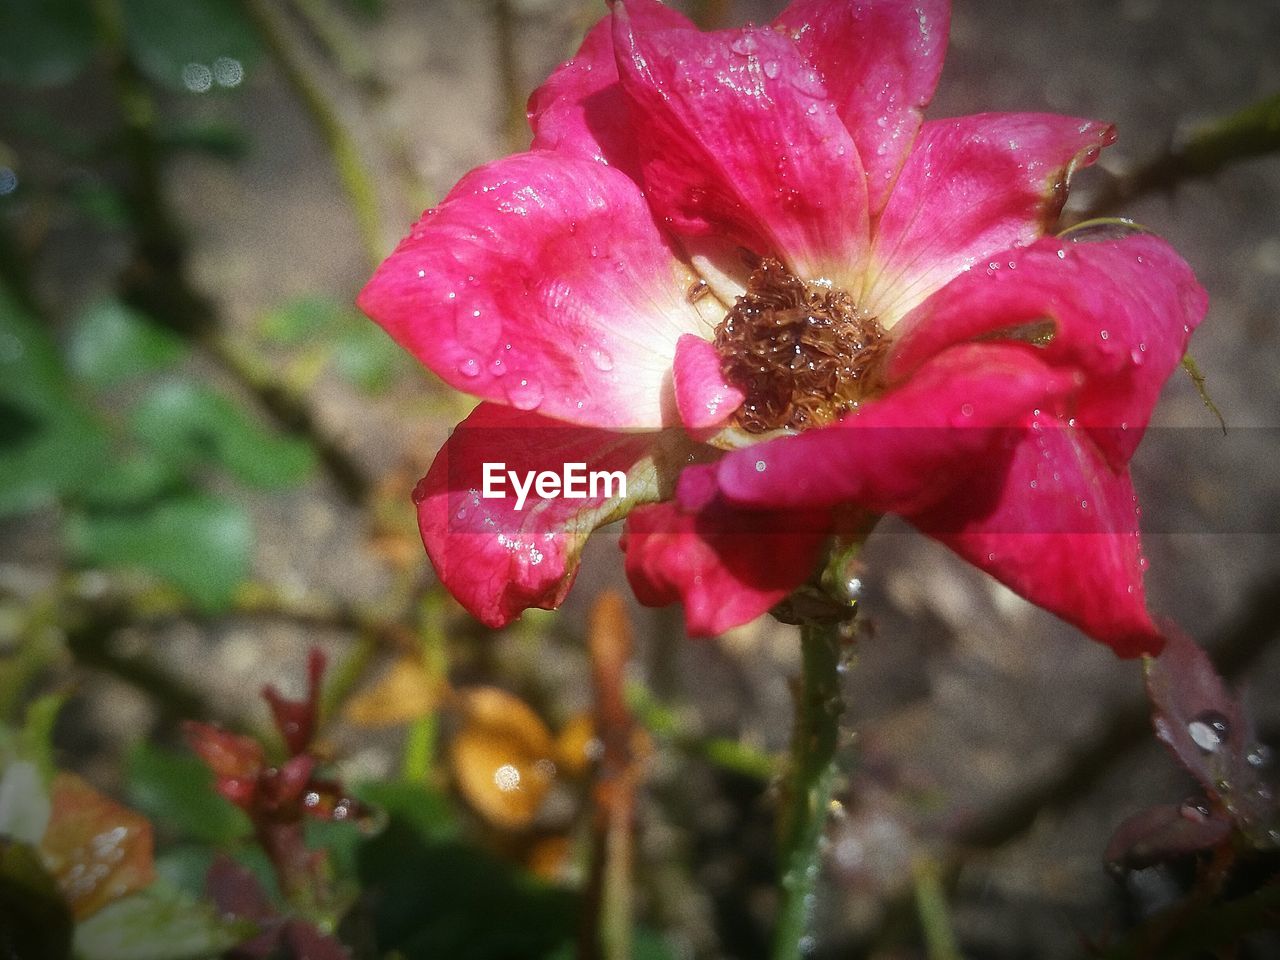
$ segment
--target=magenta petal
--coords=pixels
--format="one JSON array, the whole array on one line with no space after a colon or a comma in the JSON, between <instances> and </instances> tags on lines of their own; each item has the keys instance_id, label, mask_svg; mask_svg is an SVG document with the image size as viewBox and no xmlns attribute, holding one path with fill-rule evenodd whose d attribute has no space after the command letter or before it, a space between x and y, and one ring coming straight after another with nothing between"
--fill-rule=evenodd
<instances>
[{"instance_id":1,"label":"magenta petal","mask_svg":"<svg viewBox=\"0 0 1280 960\"><path fill-rule=\"evenodd\" d=\"M1078 424L1091 430L1093 438L1115 468L1127 463L1140 441L1161 388L1184 354L1191 334L1206 313L1207 297L1188 266L1168 244L1152 235L1135 232L1125 238L1091 242L1085 232L1044 239L1025 249L1000 253L997 268L985 267L962 275L919 308L896 329L898 340L890 365L891 378L907 377L915 366L954 343L1051 319L1055 336L1044 348L1043 357L1056 366L1078 368L1084 381L1072 410Z\"/></svg>"},{"instance_id":2,"label":"magenta petal","mask_svg":"<svg viewBox=\"0 0 1280 960\"><path fill-rule=\"evenodd\" d=\"M741 390L727 382L721 371L720 357L712 343L700 337L686 334L678 342L673 374L677 406L684 424L691 429L704 429L722 425L741 405L745 397Z\"/></svg>"},{"instance_id":3,"label":"magenta petal","mask_svg":"<svg viewBox=\"0 0 1280 960\"><path fill-rule=\"evenodd\" d=\"M614 165L632 174L638 171L635 143L636 128L630 120L619 83L613 44L611 18L605 17L590 30L575 56L555 70L543 85L533 92L528 103L528 115L534 135L532 148L562 150ZM628 11L633 19L651 29L695 29L685 17L655 0L631 0Z\"/></svg>"},{"instance_id":4,"label":"magenta petal","mask_svg":"<svg viewBox=\"0 0 1280 960\"><path fill-rule=\"evenodd\" d=\"M1137 503L1127 468L1114 472L1088 435L1046 415L1034 420L1031 431L1015 446L1004 470L975 472L942 503L909 519L912 523L1035 604L1051 611L1126 658L1159 651L1164 639L1146 610Z\"/></svg>"},{"instance_id":5,"label":"magenta petal","mask_svg":"<svg viewBox=\"0 0 1280 960\"><path fill-rule=\"evenodd\" d=\"M818 511L753 511L732 506L717 493L712 468L695 465L681 474L679 500L639 508L629 515L623 544L628 578L638 599L648 607L683 602L687 632L694 636L712 636L761 616L806 580L819 560L829 529L825 514Z\"/></svg>"},{"instance_id":6,"label":"magenta petal","mask_svg":"<svg viewBox=\"0 0 1280 960\"><path fill-rule=\"evenodd\" d=\"M827 506L851 502L875 513L913 513L942 498L973 471L997 469L986 454L1006 441L1010 428L1019 431L1034 407L1055 405L1075 385L1072 376L1055 371L1028 346L1001 344L959 346L937 357L903 385L869 402L837 425L735 451L718 463L718 480L723 491L734 502L772 507Z\"/></svg>"},{"instance_id":7,"label":"magenta petal","mask_svg":"<svg viewBox=\"0 0 1280 960\"><path fill-rule=\"evenodd\" d=\"M921 124L923 109L931 101L945 57L950 17L950 0L795 0L774 22L790 31L800 49L822 75L831 98L857 146L867 176L871 215L882 210Z\"/></svg>"},{"instance_id":8,"label":"magenta petal","mask_svg":"<svg viewBox=\"0 0 1280 960\"><path fill-rule=\"evenodd\" d=\"M555 608L565 596L576 573L579 553L593 528L624 516L634 503L655 499L663 493L653 454L668 433L619 434L596 429L568 426L538 415L483 403L453 432L415 492L421 534L440 581L474 617L493 627L503 626L529 607ZM484 463L503 463L502 471L563 471L566 463L584 463L586 471L621 471L627 475L627 498L607 496L603 483L597 486L597 496L581 499L537 496L533 489L520 510L509 477L501 487L493 482L490 492L504 494L503 498L485 497Z\"/></svg>"},{"instance_id":9,"label":"magenta petal","mask_svg":"<svg viewBox=\"0 0 1280 960\"><path fill-rule=\"evenodd\" d=\"M799 276L828 277L857 292L866 255L869 235L865 177L856 150L819 75L788 36L763 26L708 34L687 30L650 30L630 16L630 5L620 2L614 7L615 41L619 72L634 126L643 132L640 145L646 194L657 215L677 233L686 236L724 235L758 254L780 256Z\"/></svg>"},{"instance_id":10,"label":"magenta petal","mask_svg":"<svg viewBox=\"0 0 1280 960\"><path fill-rule=\"evenodd\" d=\"M876 227L863 306L889 326L967 267L983 267L992 254L1033 241L1054 225L1066 198L1068 181L1074 168L1094 162L1101 147L1114 141L1114 129L1108 124L1048 114L982 114L925 123Z\"/></svg>"},{"instance_id":11,"label":"magenta petal","mask_svg":"<svg viewBox=\"0 0 1280 960\"><path fill-rule=\"evenodd\" d=\"M685 295L694 277L661 237L637 186L623 174L599 163L551 151L516 155L481 168L465 177L438 208L428 211L380 268L358 298L360 307L450 385L480 397L576 423L608 427L657 427L676 416L666 383L680 335L706 328Z\"/></svg>"}]
</instances>

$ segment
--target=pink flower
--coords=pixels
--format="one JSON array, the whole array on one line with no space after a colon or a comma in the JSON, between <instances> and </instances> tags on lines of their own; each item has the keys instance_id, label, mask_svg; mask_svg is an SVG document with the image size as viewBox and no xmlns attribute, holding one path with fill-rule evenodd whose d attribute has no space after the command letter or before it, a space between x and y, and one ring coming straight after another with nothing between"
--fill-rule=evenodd
<instances>
[{"instance_id":1,"label":"pink flower","mask_svg":"<svg viewBox=\"0 0 1280 960\"><path fill-rule=\"evenodd\" d=\"M1044 114L988 114L921 122L940 72L950 16L946 0L795 0L773 24L704 34L655 0L620 0L529 102L533 148L472 171L418 223L361 293L360 306L443 380L484 400L447 442L416 492L423 540L441 578L470 611L491 626L563 600L589 532L627 514L627 574L643 603L684 602L689 632L711 635L763 613L811 576L833 531L864 528L876 514L897 513L1015 590L1128 656L1159 649L1161 638L1145 607L1135 496L1127 467L1159 393L1207 306L1190 268L1162 241L1135 228L1051 235L1073 173L1115 138L1109 124ZM575 463L627 474L627 497L541 498L522 509L482 495L484 462L522 473Z\"/></svg>"}]
</instances>

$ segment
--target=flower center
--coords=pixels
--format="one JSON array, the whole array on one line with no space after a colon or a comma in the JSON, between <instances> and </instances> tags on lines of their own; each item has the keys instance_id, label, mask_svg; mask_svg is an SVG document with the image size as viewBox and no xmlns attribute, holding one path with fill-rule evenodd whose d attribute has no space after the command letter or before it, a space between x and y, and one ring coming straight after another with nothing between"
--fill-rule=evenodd
<instances>
[{"instance_id":1,"label":"flower center","mask_svg":"<svg viewBox=\"0 0 1280 960\"><path fill-rule=\"evenodd\" d=\"M737 415L737 424L751 434L782 428L799 429L830 424L857 407L858 403L877 387L879 365L888 349L888 336L876 319L863 313L848 293L821 282L804 281L794 276L775 258L760 259L748 281L746 289L715 330L714 342L721 359L721 371L729 382L742 390L746 398Z\"/></svg>"}]
</instances>

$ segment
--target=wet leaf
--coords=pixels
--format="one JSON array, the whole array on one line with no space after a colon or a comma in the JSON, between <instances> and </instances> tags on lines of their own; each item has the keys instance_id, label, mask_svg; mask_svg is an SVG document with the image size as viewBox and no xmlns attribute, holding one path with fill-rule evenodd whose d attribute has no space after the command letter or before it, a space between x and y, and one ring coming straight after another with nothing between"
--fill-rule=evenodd
<instances>
[{"instance_id":1,"label":"wet leaf","mask_svg":"<svg viewBox=\"0 0 1280 960\"><path fill-rule=\"evenodd\" d=\"M1146 687L1153 706L1153 721L1156 734L1181 764L1198 780L1211 797L1218 798L1238 827L1258 845L1280 846L1276 801L1271 788L1260 778L1260 750L1252 724L1218 674L1205 651L1184 634L1166 624L1167 645L1159 657L1145 661Z\"/></svg>"},{"instance_id":2,"label":"wet leaf","mask_svg":"<svg viewBox=\"0 0 1280 960\"><path fill-rule=\"evenodd\" d=\"M185 345L177 337L153 324L143 315L114 299L107 299L94 304L82 312L74 325L68 345L68 358L72 371L96 387L109 386L134 377L166 368L181 359L186 352Z\"/></svg>"},{"instance_id":3,"label":"wet leaf","mask_svg":"<svg viewBox=\"0 0 1280 960\"><path fill-rule=\"evenodd\" d=\"M152 827L145 818L101 794L77 776L64 772L56 775L50 789L51 818L39 848L46 865L57 880L77 919L82 920L96 913L112 902L149 886L154 879Z\"/></svg>"},{"instance_id":4,"label":"wet leaf","mask_svg":"<svg viewBox=\"0 0 1280 960\"><path fill-rule=\"evenodd\" d=\"M522 829L532 822L554 778L555 745L550 731L533 710L519 698L495 687L476 687L460 693L462 726L451 744L452 771L459 791L471 806L490 823L508 829Z\"/></svg>"},{"instance_id":5,"label":"wet leaf","mask_svg":"<svg viewBox=\"0 0 1280 960\"><path fill-rule=\"evenodd\" d=\"M127 763L127 781L130 801L158 825L182 836L220 846L227 846L251 833L252 827L244 813L216 792L214 776L207 766L196 757L140 743L130 752Z\"/></svg>"},{"instance_id":6,"label":"wet leaf","mask_svg":"<svg viewBox=\"0 0 1280 960\"><path fill-rule=\"evenodd\" d=\"M139 66L156 82L174 89L188 88L198 92L226 85L236 75L224 73L222 83L212 75L219 60L236 61L242 71L259 59L260 44L253 26L236 0L184 0L180 4L167 0L121 0L129 49ZM184 83L184 70L192 64L209 70L208 82L189 85L192 75L189 71Z\"/></svg>"},{"instance_id":7,"label":"wet leaf","mask_svg":"<svg viewBox=\"0 0 1280 960\"><path fill-rule=\"evenodd\" d=\"M250 570L253 539L251 520L241 505L202 494L183 494L135 508L112 511L87 509L69 515L66 531L69 547L82 561L108 567L135 567L149 570L184 592L201 609L212 612L225 609Z\"/></svg>"},{"instance_id":8,"label":"wet leaf","mask_svg":"<svg viewBox=\"0 0 1280 960\"><path fill-rule=\"evenodd\" d=\"M406 723L430 714L438 707L445 691L442 682L431 674L417 656L405 656L396 661L384 676L348 701L344 713L347 721L357 726L371 728L390 726Z\"/></svg>"},{"instance_id":9,"label":"wet leaf","mask_svg":"<svg viewBox=\"0 0 1280 960\"><path fill-rule=\"evenodd\" d=\"M180 470L206 463L218 464L247 485L269 489L293 486L306 480L314 464L314 452L305 441L280 435L257 424L236 404L205 386L181 381L167 381L156 386L133 410L130 419L134 433L158 455Z\"/></svg>"},{"instance_id":10,"label":"wet leaf","mask_svg":"<svg viewBox=\"0 0 1280 960\"><path fill-rule=\"evenodd\" d=\"M117 901L77 927L74 942L77 960L201 960L218 955L256 934L256 926L243 920L222 918L211 905L198 902L174 891L157 888Z\"/></svg>"},{"instance_id":11,"label":"wet leaf","mask_svg":"<svg viewBox=\"0 0 1280 960\"><path fill-rule=\"evenodd\" d=\"M1144 810L1128 818L1118 827L1108 844L1104 858L1109 865L1131 870L1142 869L1214 848L1228 839L1232 830L1232 824L1216 811L1193 804L1161 805Z\"/></svg>"},{"instance_id":12,"label":"wet leaf","mask_svg":"<svg viewBox=\"0 0 1280 960\"><path fill-rule=\"evenodd\" d=\"M54 880L44 868L35 848L27 844L15 842L0 836L0 956L8 960L67 960L70 956L73 920L71 914Z\"/></svg>"}]
</instances>

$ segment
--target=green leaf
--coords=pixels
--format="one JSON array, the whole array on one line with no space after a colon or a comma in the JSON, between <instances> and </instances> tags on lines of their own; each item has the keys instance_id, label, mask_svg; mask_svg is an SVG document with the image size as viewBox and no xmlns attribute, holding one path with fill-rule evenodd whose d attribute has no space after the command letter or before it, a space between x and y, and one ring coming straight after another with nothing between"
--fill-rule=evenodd
<instances>
[{"instance_id":1,"label":"green leaf","mask_svg":"<svg viewBox=\"0 0 1280 960\"><path fill-rule=\"evenodd\" d=\"M149 570L185 592L196 605L209 612L224 609L250 570L253 536L250 518L239 505L205 495L189 494L170 498L133 510L103 511L84 510L70 515L66 526L67 539L72 551L84 561L109 567L138 567Z\"/></svg>"},{"instance_id":2,"label":"green leaf","mask_svg":"<svg viewBox=\"0 0 1280 960\"><path fill-rule=\"evenodd\" d=\"M307 478L314 464L314 452L305 441L278 435L256 424L237 405L207 387L179 381L167 381L154 387L133 410L130 421L137 437L177 469L186 469L203 462L217 463L247 485L263 488L279 488L298 484Z\"/></svg>"},{"instance_id":3,"label":"green leaf","mask_svg":"<svg viewBox=\"0 0 1280 960\"><path fill-rule=\"evenodd\" d=\"M252 826L245 813L215 792L213 773L195 756L159 748L141 741L130 752L126 762L128 799L131 805L161 827L185 838L224 847L252 834Z\"/></svg>"},{"instance_id":4,"label":"green leaf","mask_svg":"<svg viewBox=\"0 0 1280 960\"><path fill-rule=\"evenodd\" d=\"M256 927L245 922L223 920L210 904L197 902L173 890L166 890L155 884L146 891L115 901L77 926L74 937L74 951L78 960L202 960L219 954L255 935Z\"/></svg>"},{"instance_id":5,"label":"green leaf","mask_svg":"<svg viewBox=\"0 0 1280 960\"><path fill-rule=\"evenodd\" d=\"M184 89L184 70L194 63L210 71L207 89L214 85L220 59L237 61L242 68L251 65L259 56L260 46L255 30L236 0L122 0L129 49L140 68L158 83L176 89Z\"/></svg>"},{"instance_id":6,"label":"green leaf","mask_svg":"<svg viewBox=\"0 0 1280 960\"><path fill-rule=\"evenodd\" d=\"M345 332L334 345L334 363L339 374L359 388L371 393L381 392L389 387L404 358L403 352L387 334L371 322L365 321Z\"/></svg>"},{"instance_id":7,"label":"green leaf","mask_svg":"<svg viewBox=\"0 0 1280 960\"><path fill-rule=\"evenodd\" d=\"M48 334L0 286L0 517L41 507L61 495L77 491L92 480L106 454L106 435L75 394L54 344Z\"/></svg>"},{"instance_id":8,"label":"green leaf","mask_svg":"<svg viewBox=\"0 0 1280 960\"><path fill-rule=\"evenodd\" d=\"M0 0L0 81L20 83L29 86L48 86L64 84L74 79L85 67L92 57L94 49L93 21L87 0Z\"/></svg>"},{"instance_id":9,"label":"green leaf","mask_svg":"<svg viewBox=\"0 0 1280 960\"><path fill-rule=\"evenodd\" d=\"M70 955L72 928L71 913L54 880L45 870L34 847L0 837L0 956L7 958L50 960L66 960Z\"/></svg>"},{"instance_id":10,"label":"green leaf","mask_svg":"<svg viewBox=\"0 0 1280 960\"><path fill-rule=\"evenodd\" d=\"M116 459L103 464L100 473L81 492L86 503L92 508L109 509L138 508L181 486L181 475L166 461L148 452L143 454Z\"/></svg>"},{"instance_id":11,"label":"green leaf","mask_svg":"<svg viewBox=\"0 0 1280 960\"><path fill-rule=\"evenodd\" d=\"M173 334L158 327L141 314L114 299L108 299L96 303L87 308L76 321L68 346L68 359L71 370L95 386L109 386L134 377L170 366L186 355L185 345Z\"/></svg>"}]
</instances>

